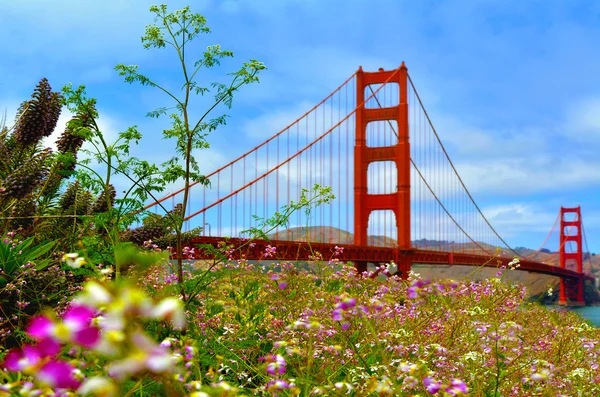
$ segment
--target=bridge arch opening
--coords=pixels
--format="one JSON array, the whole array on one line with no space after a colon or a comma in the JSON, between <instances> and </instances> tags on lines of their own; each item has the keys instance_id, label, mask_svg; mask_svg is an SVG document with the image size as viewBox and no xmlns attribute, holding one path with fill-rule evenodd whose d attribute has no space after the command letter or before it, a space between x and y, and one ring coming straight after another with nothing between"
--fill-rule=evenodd
<instances>
[{"instance_id":1,"label":"bridge arch opening","mask_svg":"<svg viewBox=\"0 0 600 397\"><path fill-rule=\"evenodd\" d=\"M395 213L391 210L375 210L370 213L368 227L368 245L370 246L397 247L397 227Z\"/></svg>"},{"instance_id":2,"label":"bridge arch opening","mask_svg":"<svg viewBox=\"0 0 600 397\"><path fill-rule=\"evenodd\" d=\"M369 109L373 109L389 107L398 106L400 102L400 85L396 82L389 82L385 84L372 84L365 86L364 94L364 98L367 99L376 92L376 94L365 102L365 108Z\"/></svg>"},{"instance_id":3,"label":"bridge arch opening","mask_svg":"<svg viewBox=\"0 0 600 397\"><path fill-rule=\"evenodd\" d=\"M563 231L565 236L576 236L579 234L578 231L578 227L576 226L565 226Z\"/></svg>"},{"instance_id":4,"label":"bridge arch opening","mask_svg":"<svg viewBox=\"0 0 600 397\"><path fill-rule=\"evenodd\" d=\"M569 211L571 212L564 212L563 215L563 221L567 222L571 222L578 221L578 216L576 212L573 212Z\"/></svg>"},{"instance_id":5,"label":"bridge arch opening","mask_svg":"<svg viewBox=\"0 0 600 397\"><path fill-rule=\"evenodd\" d=\"M369 147L384 147L393 146L398 144L398 125L397 120L378 120L369 122L366 127L366 145Z\"/></svg>"},{"instance_id":6,"label":"bridge arch opening","mask_svg":"<svg viewBox=\"0 0 600 397\"><path fill-rule=\"evenodd\" d=\"M397 179L397 168L395 162L391 161L377 161L369 164L367 174L367 189L369 194L389 194L398 192Z\"/></svg>"},{"instance_id":7,"label":"bridge arch opening","mask_svg":"<svg viewBox=\"0 0 600 397\"><path fill-rule=\"evenodd\" d=\"M564 247L565 251L565 253L578 253L579 251L578 243L574 241L569 241L567 242L566 242Z\"/></svg>"}]
</instances>

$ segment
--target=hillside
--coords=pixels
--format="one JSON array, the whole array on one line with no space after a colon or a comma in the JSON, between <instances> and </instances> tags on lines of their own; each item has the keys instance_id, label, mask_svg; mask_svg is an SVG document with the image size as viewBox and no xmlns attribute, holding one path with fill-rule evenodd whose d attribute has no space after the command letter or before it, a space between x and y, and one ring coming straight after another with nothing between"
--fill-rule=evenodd
<instances>
[{"instance_id":1,"label":"hillside","mask_svg":"<svg viewBox=\"0 0 600 397\"><path fill-rule=\"evenodd\" d=\"M353 244L353 234L333 227L309 227L307 228L289 228L269 235L270 239L320 242L336 244ZM495 276L496 270L491 268L476 268L469 266L447 266L413 265L413 269L424 277L429 278L442 278L463 279L467 278L479 280ZM521 283L527 287L532 295L539 294L558 283L557 278L540 274L518 271L507 274L506 279ZM463 244L456 244L451 242L427 240L413 241L413 246L427 249L438 248L445 250L476 250L477 246L473 243ZM532 249L520 248L515 251L521 256L533 260L557 266L559 262L559 253L541 252L536 252ZM590 255L584 252L584 271L600 277L600 255ZM392 247L397 243L394 239L383 236L369 236L371 245ZM491 252L495 252L495 247L484 243L479 243L482 247ZM511 255L511 251L505 251L505 255Z\"/></svg>"}]
</instances>

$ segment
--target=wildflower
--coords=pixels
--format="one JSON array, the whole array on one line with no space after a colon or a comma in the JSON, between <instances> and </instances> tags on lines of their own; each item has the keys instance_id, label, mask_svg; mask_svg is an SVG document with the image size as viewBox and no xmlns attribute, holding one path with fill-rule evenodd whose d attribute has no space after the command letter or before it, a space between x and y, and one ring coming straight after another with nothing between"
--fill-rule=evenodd
<instances>
[{"instance_id":1,"label":"wildflower","mask_svg":"<svg viewBox=\"0 0 600 397\"><path fill-rule=\"evenodd\" d=\"M32 373L37 365L43 357L40 351L33 346L29 345L25 345L22 350L14 349L7 354L4 360L3 366L10 371L15 372L19 372Z\"/></svg>"},{"instance_id":2,"label":"wildflower","mask_svg":"<svg viewBox=\"0 0 600 397\"><path fill-rule=\"evenodd\" d=\"M468 393L468 389L465 383L461 380L457 379L453 379L449 387L445 388L445 392L450 395L455 396Z\"/></svg>"},{"instance_id":3,"label":"wildflower","mask_svg":"<svg viewBox=\"0 0 600 397\"><path fill-rule=\"evenodd\" d=\"M152 314L154 318L168 320L177 328L184 328L186 324L186 319L184 309L182 304L180 300L173 298L165 298L155 307Z\"/></svg>"},{"instance_id":4,"label":"wildflower","mask_svg":"<svg viewBox=\"0 0 600 397\"><path fill-rule=\"evenodd\" d=\"M520 267L520 262L518 257L514 257L514 259L510 262L508 264L508 268L512 270Z\"/></svg>"},{"instance_id":5,"label":"wildflower","mask_svg":"<svg viewBox=\"0 0 600 397\"><path fill-rule=\"evenodd\" d=\"M73 268L79 268L83 265L87 264L87 263L83 257L79 257L79 253L70 253L63 255L62 261L67 263L67 265Z\"/></svg>"},{"instance_id":6,"label":"wildflower","mask_svg":"<svg viewBox=\"0 0 600 397\"><path fill-rule=\"evenodd\" d=\"M271 257L275 254L276 250L276 247L272 247L271 245L267 245L265 249L264 257Z\"/></svg>"},{"instance_id":7,"label":"wildflower","mask_svg":"<svg viewBox=\"0 0 600 397\"><path fill-rule=\"evenodd\" d=\"M85 285L83 293L76 297L74 301L92 307L98 308L113 301L113 298L109 292L101 285L94 281L90 281Z\"/></svg>"},{"instance_id":8,"label":"wildflower","mask_svg":"<svg viewBox=\"0 0 600 397\"><path fill-rule=\"evenodd\" d=\"M173 371L173 367L176 363L176 357L170 354L167 348L156 344L144 334L139 333L135 333L131 338L133 349L125 359L113 362L108 369L109 376L122 380L128 377L146 370L156 374Z\"/></svg>"},{"instance_id":9,"label":"wildflower","mask_svg":"<svg viewBox=\"0 0 600 397\"><path fill-rule=\"evenodd\" d=\"M355 307L356 303L356 299L354 298L345 298L335 306L337 307L335 308L342 310L347 310L352 308Z\"/></svg>"},{"instance_id":10,"label":"wildflower","mask_svg":"<svg viewBox=\"0 0 600 397\"><path fill-rule=\"evenodd\" d=\"M277 390L288 389L294 387L292 386L294 385L289 383L284 380L279 379L273 380L269 381L266 386L268 390Z\"/></svg>"},{"instance_id":11,"label":"wildflower","mask_svg":"<svg viewBox=\"0 0 600 397\"><path fill-rule=\"evenodd\" d=\"M94 311L88 307L80 305L74 305L64 314L62 322L55 322L43 315L34 318L30 323L27 329L28 334L35 339L42 340L51 338L59 342L67 342L72 341L84 347L94 347L99 340L100 335L99 329L91 325L91 321L94 315Z\"/></svg>"},{"instance_id":12,"label":"wildflower","mask_svg":"<svg viewBox=\"0 0 600 397\"><path fill-rule=\"evenodd\" d=\"M79 381L75 380L74 373L75 368L71 364L57 360L50 360L42 366L42 367L35 375L38 380L53 388L77 388L79 385Z\"/></svg>"},{"instance_id":13,"label":"wildflower","mask_svg":"<svg viewBox=\"0 0 600 397\"><path fill-rule=\"evenodd\" d=\"M267 365L266 371L272 375L280 375L286 372L286 361L281 355L277 354L278 355L270 355L266 357L266 360L271 361Z\"/></svg>"},{"instance_id":14,"label":"wildflower","mask_svg":"<svg viewBox=\"0 0 600 397\"><path fill-rule=\"evenodd\" d=\"M440 390L442 386L441 382L437 381L430 377L425 377L423 380L423 384L428 392L432 394L435 394Z\"/></svg>"},{"instance_id":15,"label":"wildflower","mask_svg":"<svg viewBox=\"0 0 600 397\"><path fill-rule=\"evenodd\" d=\"M100 397L117 397L117 389L115 385L109 378L103 377L92 377L83 382L83 384L77 389L77 393L83 395L92 395Z\"/></svg>"},{"instance_id":16,"label":"wildflower","mask_svg":"<svg viewBox=\"0 0 600 397\"><path fill-rule=\"evenodd\" d=\"M338 247L337 244L334 248L334 254L335 256L339 256L342 252L343 253L344 248L342 247Z\"/></svg>"}]
</instances>

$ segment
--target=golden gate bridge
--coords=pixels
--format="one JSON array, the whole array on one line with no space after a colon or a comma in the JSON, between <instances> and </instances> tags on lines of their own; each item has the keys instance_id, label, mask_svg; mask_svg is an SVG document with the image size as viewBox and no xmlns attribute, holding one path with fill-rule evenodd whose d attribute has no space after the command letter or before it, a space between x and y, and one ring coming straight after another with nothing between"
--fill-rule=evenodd
<instances>
[{"instance_id":1,"label":"golden gate bridge","mask_svg":"<svg viewBox=\"0 0 600 397\"><path fill-rule=\"evenodd\" d=\"M194 209L189 205L183 221L195 220L204 229L191 243L217 245L229 235L228 244L243 245L242 231L259 225L260 220L270 217L283 205L299 199L303 189L311 189L315 184L331 187L336 198L332 203L314 208L310 213L298 211L290 217L288 227L277 227L267 240L257 240L244 251L245 259L256 260L264 258L266 250L275 246L278 260L311 260L315 251L322 253L337 252L341 261L352 261L359 272L367 271L367 264L395 263L400 276L405 277L413 264L488 266L492 267L507 266L516 257L520 257L520 270L560 277L560 304L584 305L584 281L595 279L583 271L583 242L585 238L580 208L562 208L553 229L560 223L560 245L557 266L534 260L538 251L524 258L510 247L488 221L463 182L440 139L403 62L399 69L365 72L361 68L318 104L285 128L251 150L207 175L211 185L193 183ZM182 188L145 207L149 208L183 193ZM197 249L195 259L207 258L207 253ZM312 230L310 238L300 230Z\"/></svg>"}]
</instances>

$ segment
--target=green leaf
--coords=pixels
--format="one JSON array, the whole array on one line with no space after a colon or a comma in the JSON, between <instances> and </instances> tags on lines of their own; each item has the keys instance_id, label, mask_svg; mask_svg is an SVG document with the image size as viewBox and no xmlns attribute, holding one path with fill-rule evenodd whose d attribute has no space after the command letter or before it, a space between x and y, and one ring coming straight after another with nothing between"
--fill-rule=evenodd
<instances>
[{"instance_id":1,"label":"green leaf","mask_svg":"<svg viewBox=\"0 0 600 397\"><path fill-rule=\"evenodd\" d=\"M35 261L36 259L49 252L53 249L57 242L56 239L55 241L51 241L44 244L40 246L38 246L30 251L25 255L26 261Z\"/></svg>"}]
</instances>

